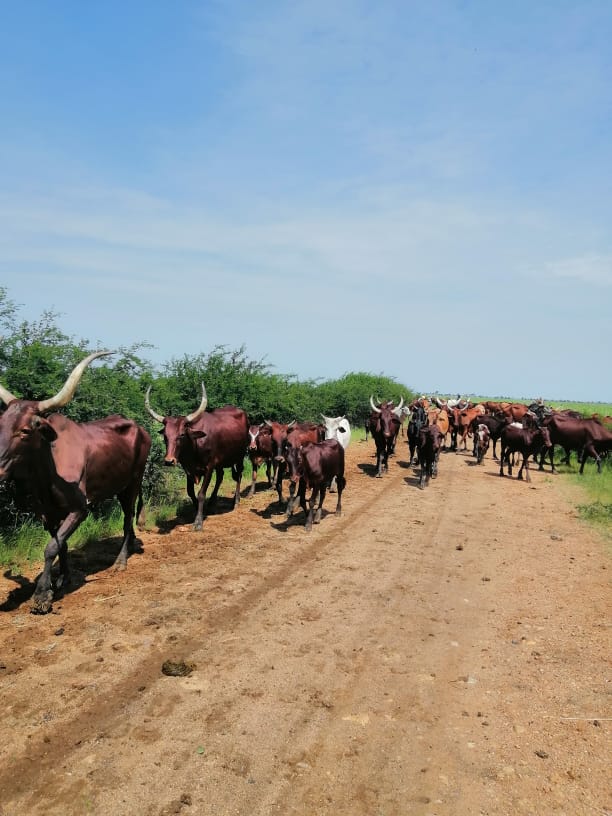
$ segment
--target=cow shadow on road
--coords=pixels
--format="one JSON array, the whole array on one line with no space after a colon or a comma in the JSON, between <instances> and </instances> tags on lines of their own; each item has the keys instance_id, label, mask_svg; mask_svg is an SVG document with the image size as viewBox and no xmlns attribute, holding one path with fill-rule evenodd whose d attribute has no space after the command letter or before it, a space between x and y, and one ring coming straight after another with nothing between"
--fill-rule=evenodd
<instances>
[{"instance_id":1,"label":"cow shadow on road","mask_svg":"<svg viewBox=\"0 0 612 816\"><path fill-rule=\"evenodd\" d=\"M70 582L67 586L56 588L58 569L56 562L52 571L52 579L54 590L54 604L63 597L80 589L95 575L112 567L122 546L123 535L96 541L90 541L69 550ZM35 590L40 573L33 579L8 569L3 574L4 578L17 584L9 592L4 602L0 604L0 612L13 611L30 600ZM137 538L128 556L128 569L132 559L144 552L142 542Z\"/></svg>"}]
</instances>

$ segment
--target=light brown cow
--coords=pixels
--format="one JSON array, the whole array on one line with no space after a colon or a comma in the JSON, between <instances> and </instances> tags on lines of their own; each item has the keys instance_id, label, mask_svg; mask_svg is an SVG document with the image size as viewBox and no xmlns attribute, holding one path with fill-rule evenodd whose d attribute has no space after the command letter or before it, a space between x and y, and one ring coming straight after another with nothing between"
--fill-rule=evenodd
<instances>
[{"instance_id":1,"label":"light brown cow","mask_svg":"<svg viewBox=\"0 0 612 816\"><path fill-rule=\"evenodd\" d=\"M470 426L472 422L476 417L484 415L486 412L484 404L477 404L472 408L468 408L458 412L458 416L455 418L458 436L463 444L463 450L467 450L467 438L471 433Z\"/></svg>"}]
</instances>

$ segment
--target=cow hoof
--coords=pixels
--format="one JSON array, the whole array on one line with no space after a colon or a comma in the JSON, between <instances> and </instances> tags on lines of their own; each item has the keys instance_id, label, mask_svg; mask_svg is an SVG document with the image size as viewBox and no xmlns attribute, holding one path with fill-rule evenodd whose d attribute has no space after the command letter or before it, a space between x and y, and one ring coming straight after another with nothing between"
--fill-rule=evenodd
<instances>
[{"instance_id":1,"label":"cow hoof","mask_svg":"<svg viewBox=\"0 0 612 816\"><path fill-rule=\"evenodd\" d=\"M203 526L202 522L194 522L193 529L195 531L201 531Z\"/></svg>"},{"instance_id":2,"label":"cow hoof","mask_svg":"<svg viewBox=\"0 0 612 816\"><path fill-rule=\"evenodd\" d=\"M34 596L32 600L32 604L30 610L32 614L47 614L52 610L53 593L50 589L46 591Z\"/></svg>"},{"instance_id":3,"label":"cow hoof","mask_svg":"<svg viewBox=\"0 0 612 816\"><path fill-rule=\"evenodd\" d=\"M115 572L125 571L127 567L127 565L126 561L120 561L118 560L114 562L113 568Z\"/></svg>"}]
</instances>

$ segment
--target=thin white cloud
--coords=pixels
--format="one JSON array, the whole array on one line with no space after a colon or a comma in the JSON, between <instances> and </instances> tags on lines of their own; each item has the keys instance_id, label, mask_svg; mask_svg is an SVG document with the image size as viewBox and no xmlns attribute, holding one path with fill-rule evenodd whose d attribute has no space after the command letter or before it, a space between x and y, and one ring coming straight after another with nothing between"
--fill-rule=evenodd
<instances>
[{"instance_id":1,"label":"thin white cloud","mask_svg":"<svg viewBox=\"0 0 612 816\"><path fill-rule=\"evenodd\" d=\"M575 257L552 261L543 265L543 273L550 278L558 278L571 281L576 281L580 283L605 287L612 286L612 255L601 255L593 253Z\"/></svg>"}]
</instances>

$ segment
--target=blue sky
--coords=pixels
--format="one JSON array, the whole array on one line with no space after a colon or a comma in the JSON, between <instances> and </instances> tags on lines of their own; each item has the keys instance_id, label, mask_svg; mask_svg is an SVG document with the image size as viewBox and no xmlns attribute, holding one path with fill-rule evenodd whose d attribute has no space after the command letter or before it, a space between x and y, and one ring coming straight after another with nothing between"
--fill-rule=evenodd
<instances>
[{"instance_id":1,"label":"blue sky","mask_svg":"<svg viewBox=\"0 0 612 816\"><path fill-rule=\"evenodd\" d=\"M602 2L413 2L409 0L270 2L75 2L5 3L0 34L0 282L28 320L54 308L66 333L110 348L145 340L156 346L145 354L156 364L224 344L302 378L336 378L349 371L384 373L421 391L612 401L612 229L612 3Z\"/></svg>"}]
</instances>

